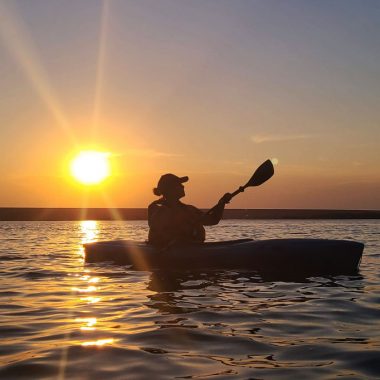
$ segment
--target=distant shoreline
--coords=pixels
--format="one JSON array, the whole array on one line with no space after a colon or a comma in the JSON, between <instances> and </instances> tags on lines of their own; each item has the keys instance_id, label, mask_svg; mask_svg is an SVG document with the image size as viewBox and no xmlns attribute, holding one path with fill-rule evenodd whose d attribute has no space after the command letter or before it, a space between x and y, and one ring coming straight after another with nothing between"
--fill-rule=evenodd
<instances>
[{"instance_id":1,"label":"distant shoreline","mask_svg":"<svg viewBox=\"0 0 380 380\"><path fill-rule=\"evenodd\" d=\"M120 208L116 209L96 208L90 208L86 210L78 208L28 208L4 207L0 209L0 221L68 221L91 220L147 220L147 208ZM380 219L380 210L334 210L312 209L226 209L224 215L224 219L245 219L249 220L262 219L367 219Z\"/></svg>"}]
</instances>

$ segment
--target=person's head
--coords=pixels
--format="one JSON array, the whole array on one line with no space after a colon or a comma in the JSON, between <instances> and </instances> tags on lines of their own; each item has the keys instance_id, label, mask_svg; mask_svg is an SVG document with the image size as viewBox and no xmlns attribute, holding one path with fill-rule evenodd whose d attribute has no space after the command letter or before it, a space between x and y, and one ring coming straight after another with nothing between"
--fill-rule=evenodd
<instances>
[{"instance_id":1,"label":"person's head","mask_svg":"<svg viewBox=\"0 0 380 380\"><path fill-rule=\"evenodd\" d=\"M157 187L153 189L153 193L157 196L162 196L167 199L171 199L178 200L185 196L184 188L183 183L188 181L189 178L187 176L183 177L179 177L173 174L169 173L161 176L158 182Z\"/></svg>"}]
</instances>

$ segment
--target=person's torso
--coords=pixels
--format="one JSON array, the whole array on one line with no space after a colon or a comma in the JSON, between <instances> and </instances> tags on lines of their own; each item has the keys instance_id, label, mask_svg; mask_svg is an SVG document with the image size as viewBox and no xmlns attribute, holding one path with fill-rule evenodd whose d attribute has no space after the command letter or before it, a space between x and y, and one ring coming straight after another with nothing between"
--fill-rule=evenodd
<instances>
[{"instance_id":1,"label":"person's torso","mask_svg":"<svg viewBox=\"0 0 380 380\"><path fill-rule=\"evenodd\" d=\"M149 236L149 240L163 240L168 243L173 240L191 242L203 242L205 239L205 230L201 222L201 219L203 214L200 210L193 206L181 203L181 202L175 205L170 205L164 202L156 205L156 209L150 212L149 219L150 232ZM155 230L160 231L160 236L155 236ZM153 215L158 212L160 214ZM158 223L162 225L154 225Z\"/></svg>"}]
</instances>

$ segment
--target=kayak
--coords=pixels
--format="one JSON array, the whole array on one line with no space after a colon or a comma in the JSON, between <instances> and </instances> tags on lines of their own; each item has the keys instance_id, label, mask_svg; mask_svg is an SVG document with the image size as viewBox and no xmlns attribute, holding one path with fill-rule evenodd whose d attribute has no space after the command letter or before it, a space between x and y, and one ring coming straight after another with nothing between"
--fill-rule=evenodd
<instances>
[{"instance_id":1,"label":"kayak","mask_svg":"<svg viewBox=\"0 0 380 380\"><path fill-rule=\"evenodd\" d=\"M158 269L171 270L183 269L190 270L217 269L242 269L272 272L313 273L333 273L340 274L357 272L365 245L359 242L344 240L310 239L275 239L263 240L241 239L240 240L185 244L171 246L164 250L159 250L145 242L126 240L104 241L84 244L85 258L86 263L112 262L121 265L130 265L132 269L149 271Z\"/></svg>"}]
</instances>

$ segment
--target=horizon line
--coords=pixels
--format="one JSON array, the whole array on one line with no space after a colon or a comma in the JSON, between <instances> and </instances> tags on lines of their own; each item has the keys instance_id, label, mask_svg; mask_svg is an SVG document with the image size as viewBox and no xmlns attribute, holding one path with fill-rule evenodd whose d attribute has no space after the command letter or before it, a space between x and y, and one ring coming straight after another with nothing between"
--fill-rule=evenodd
<instances>
[{"instance_id":1,"label":"horizon line","mask_svg":"<svg viewBox=\"0 0 380 380\"><path fill-rule=\"evenodd\" d=\"M147 208L88 208L84 209L79 207L75 208L29 207L0 207L0 221L71 221L94 220L105 221L120 220L124 221L129 220L147 220ZM248 220L263 219L380 219L380 210L357 210L335 209L243 209L225 209L223 219L244 219ZM115 211L117 211L118 218L115 220Z\"/></svg>"}]
</instances>

